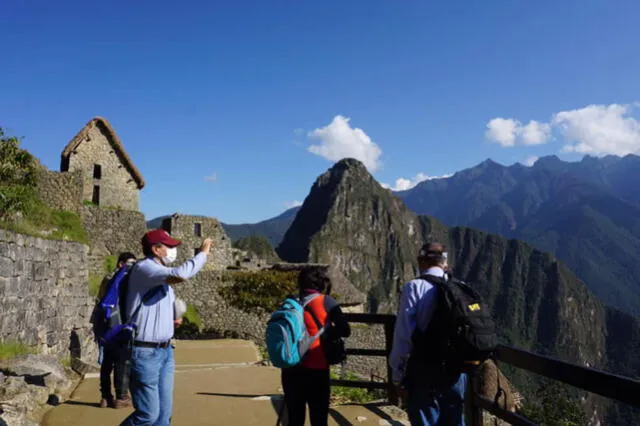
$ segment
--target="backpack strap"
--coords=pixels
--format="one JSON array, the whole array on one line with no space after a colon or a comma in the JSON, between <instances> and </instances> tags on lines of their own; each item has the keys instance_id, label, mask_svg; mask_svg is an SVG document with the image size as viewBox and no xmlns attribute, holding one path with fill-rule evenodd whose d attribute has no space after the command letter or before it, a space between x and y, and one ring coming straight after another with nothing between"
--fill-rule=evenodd
<instances>
[{"instance_id":1,"label":"backpack strap","mask_svg":"<svg viewBox=\"0 0 640 426\"><path fill-rule=\"evenodd\" d=\"M425 280L432 284L437 285L441 285L446 282L449 281L444 277L437 276L428 274L422 275L417 278Z\"/></svg>"},{"instance_id":2,"label":"backpack strap","mask_svg":"<svg viewBox=\"0 0 640 426\"><path fill-rule=\"evenodd\" d=\"M163 285L159 285L155 287L154 287L145 293L140 302L129 318L129 320L130 320L136 316L140 310L143 304L152 298L158 291L163 289L164 287L164 283Z\"/></svg>"},{"instance_id":3,"label":"backpack strap","mask_svg":"<svg viewBox=\"0 0 640 426\"><path fill-rule=\"evenodd\" d=\"M321 296L322 295L318 293L314 293L305 300L302 304L304 311L309 312L312 318L319 330L317 334L313 336L314 339L322 335L325 331L325 327L321 325L320 321L315 314L308 306L310 302Z\"/></svg>"},{"instance_id":4,"label":"backpack strap","mask_svg":"<svg viewBox=\"0 0 640 426\"><path fill-rule=\"evenodd\" d=\"M318 330L322 330L326 325L325 323L324 327L319 320L316 314L311 309L306 306L304 307L305 311L309 312L318 329Z\"/></svg>"}]
</instances>

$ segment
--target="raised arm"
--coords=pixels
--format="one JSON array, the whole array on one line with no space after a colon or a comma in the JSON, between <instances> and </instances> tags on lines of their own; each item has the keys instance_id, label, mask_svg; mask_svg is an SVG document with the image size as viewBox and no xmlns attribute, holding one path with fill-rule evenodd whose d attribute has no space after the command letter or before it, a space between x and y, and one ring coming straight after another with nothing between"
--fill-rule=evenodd
<instances>
[{"instance_id":1,"label":"raised arm","mask_svg":"<svg viewBox=\"0 0 640 426\"><path fill-rule=\"evenodd\" d=\"M212 243L212 239L206 238L202 244L199 253L179 266L167 268L166 274L167 272L166 284L176 284L184 282L197 274L203 267L206 263L208 255L209 255Z\"/></svg>"}]
</instances>

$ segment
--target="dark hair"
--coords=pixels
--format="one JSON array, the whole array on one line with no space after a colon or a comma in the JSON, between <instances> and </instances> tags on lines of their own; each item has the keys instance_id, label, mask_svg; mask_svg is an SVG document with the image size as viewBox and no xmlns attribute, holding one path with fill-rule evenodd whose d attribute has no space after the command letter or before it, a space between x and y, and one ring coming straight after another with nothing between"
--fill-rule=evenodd
<instances>
[{"instance_id":1,"label":"dark hair","mask_svg":"<svg viewBox=\"0 0 640 426\"><path fill-rule=\"evenodd\" d=\"M133 254L129 252L124 252L119 255L117 263L120 264L120 263L124 263L131 259L132 259L136 260L136 256Z\"/></svg>"},{"instance_id":2,"label":"dark hair","mask_svg":"<svg viewBox=\"0 0 640 426\"><path fill-rule=\"evenodd\" d=\"M423 245L420 250L418 256L418 261L422 262L430 266L435 266L441 264L444 260L443 253L447 250L443 244L436 242L431 242Z\"/></svg>"},{"instance_id":3,"label":"dark hair","mask_svg":"<svg viewBox=\"0 0 640 426\"><path fill-rule=\"evenodd\" d=\"M298 286L300 290L313 289L323 293L327 287L330 287L331 283L326 268L316 267L306 267L300 271L298 278Z\"/></svg>"}]
</instances>

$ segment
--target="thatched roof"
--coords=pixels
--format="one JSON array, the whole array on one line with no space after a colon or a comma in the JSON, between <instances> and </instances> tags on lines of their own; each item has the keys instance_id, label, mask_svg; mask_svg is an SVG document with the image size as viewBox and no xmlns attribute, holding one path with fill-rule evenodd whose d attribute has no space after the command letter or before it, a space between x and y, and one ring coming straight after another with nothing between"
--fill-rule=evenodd
<instances>
[{"instance_id":1,"label":"thatched roof","mask_svg":"<svg viewBox=\"0 0 640 426\"><path fill-rule=\"evenodd\" d=\"M143 177L125 150L121 141L108 121L101 117L95 117L90 120L68 144L64 149L62 153L61 171L68 171L69 158L79 145L86 140L88 132L94 127L99 127L100 131L106 136L114 150L120 159L121 163L125 166L136 183L139 189L143 188L145 184Z\"/></svg>"}]
</instances>

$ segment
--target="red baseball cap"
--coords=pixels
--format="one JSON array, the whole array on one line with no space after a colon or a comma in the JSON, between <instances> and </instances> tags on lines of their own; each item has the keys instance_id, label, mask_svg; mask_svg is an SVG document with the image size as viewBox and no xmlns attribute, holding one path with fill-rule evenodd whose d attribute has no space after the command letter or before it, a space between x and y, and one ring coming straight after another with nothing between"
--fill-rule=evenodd
<instances>
[{"instance_id":1,"label":"red baseball cap","mask_svg":"<svg viewBox=\"0 0 640 426\"><path fill-rule=\"evenodd\" d=\"M143 236L142 241L143 246L150 247L156 244L160 243L166 246L170 247L174 247L180 245L182 241L172 238L168 232L162 229L155 229L150 231L149 231Z\"/></svg>"}]
</instances>

